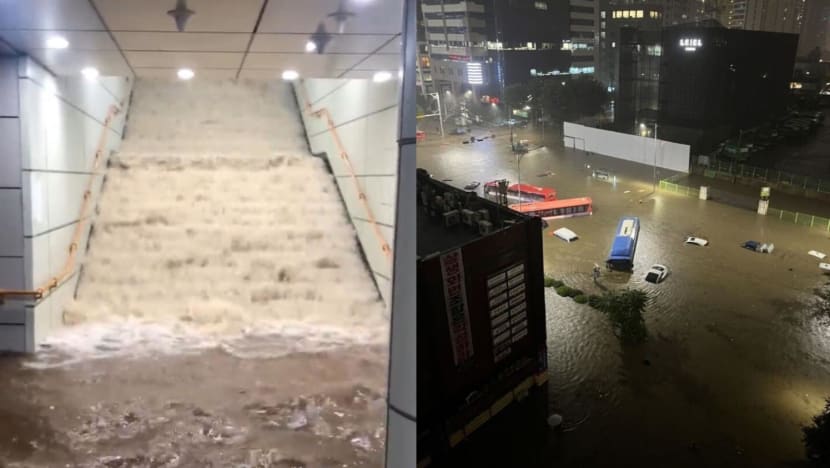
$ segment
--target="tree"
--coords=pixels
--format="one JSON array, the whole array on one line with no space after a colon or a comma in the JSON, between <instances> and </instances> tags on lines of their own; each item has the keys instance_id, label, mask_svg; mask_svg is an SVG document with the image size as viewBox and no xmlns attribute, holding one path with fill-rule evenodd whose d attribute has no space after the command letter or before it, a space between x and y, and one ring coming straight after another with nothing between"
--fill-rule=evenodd
<instances>
[{"instance_id":1,"label":"tree","mask_svg":"<svg viewBox=\"0 0 830 468\"><path fill-rule=\"evenodd\" d=\"M643 342L647 337L647 332L642 314L649 300L648 294L640 290L625 289L621 291L606 292L597 300L597 308L607 314L623 343L634 344Z\"/></svg>"},{"instance_id":2,"label":"tree","mask_svg":"<svg viewBox=\"0 0 830 468\"><path fill-rule=\"evenodd\" d=\"M805 445L807 459L808 458L818 466L830 466L830 398L826 398L824 410L813 418L813 424L802 428L803 434L803 441Z\"/></svg>"}]
</instances>

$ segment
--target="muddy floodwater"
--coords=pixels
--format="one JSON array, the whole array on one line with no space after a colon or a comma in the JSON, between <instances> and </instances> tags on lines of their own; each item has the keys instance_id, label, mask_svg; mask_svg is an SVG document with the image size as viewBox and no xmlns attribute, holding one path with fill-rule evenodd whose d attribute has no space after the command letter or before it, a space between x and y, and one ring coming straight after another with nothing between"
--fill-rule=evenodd
<instances>
[{"instance_id":1,"label":"muddy floodwater","mask_svg":"<svg viewBox=\"0 0 830 468\"><path fill-rule=\"evenodd\" d=\"M804 459L800 427L822 408L824 398L830 395L830 326L812 317L813 290L830 282L807 251L814 249L830 254L830 234L789 224L735 207L662 192L651 195L654 169L577 151L542 147L521 158L521 182L556 188L560 198L591 196L594 202L593 216L550 221L543 243L546 273L569 285L597 295L604 289L634 287L646 290L652 299L645 316L650 339L643 346L621 347L604 315L546 290L550 380L547 398L548 412L561 412L572 431L541 435L542 446L530 460L545 466L796 466ZM510 154L507 135L501 133L494 139L463 146L457 137L418 145L418 165L457 187L474 180L484 182L498 178L517 179L516 158ZM605 260L620 215L639 216L642 225L633 273L604 272L596 285L591 278L592 266ZM654 262L669 266L670 276L659 286L644 282L645 273ZM766 255L740 248L746 239L775 243L774 253ZM579 239L569 244L551 236L552 230L564 226L578 233ZM602 167L616 175L616 183L591 179L591 168ZM708 248L683 244L686 235L708 238Z\"/></svg>"},{"instance_id":2,"label":"muddy floodwater","mask_svg":"<svg viewBox=\"0 0 830 468\"><path fill-rule=\"evenodd\" d=\"M4 357L0 362L4 383L0 392L0 466L15 467L271 467L382 467L384 441L386 360L385 347L352 347L333 352L295 354L275 359L240 359L218 349L187 354L147 356L140 359L101 359L46 369L30 368L44 363L34 358Z\"/></svg>"}]
</instances>

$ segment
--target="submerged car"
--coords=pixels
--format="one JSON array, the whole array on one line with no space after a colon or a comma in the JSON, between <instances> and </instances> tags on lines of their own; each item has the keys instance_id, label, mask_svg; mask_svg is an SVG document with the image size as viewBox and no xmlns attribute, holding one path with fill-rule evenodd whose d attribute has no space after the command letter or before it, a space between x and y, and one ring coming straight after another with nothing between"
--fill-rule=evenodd
<instances>
[{"instance_id":1,"label":"submerged car","mask_svg":"<svg viewBox=\"0 0 830 468\"><path fill-rule=\"evenodd\" d=\"M578 235L571 230L563 227L563 228L556 229L553 233L553 235L559 238L568 242L578 239Z\"/></svg>"},{"instance_id":2,"label":"submerged car","mask_svg":"<svg viewBox=\"0 0 830 468\"><path fill-rule=\"evenodd\" d=\"M822 262L818 264L818 265L821 270L826 272L830 272L830 264Z\"/></svg>"},{"instance_id":3,"label":"submerged car","mask_svg":"<svg viewBox=\"0 0 830 468\"><path fill-rule=\"evenodd\" d=\"M688 237L685 241L686 244L702 246L707 246L709 242L708 240L703 238L691 236L692 237Z\"/></svg>"},{"instance_id":4,"label":"submerged car","mask_svg":"<svg viewBox=\"0 0 830 468\"><path fill-rule=\"evenodd\" d=\"M760 253L772 253L774 249L774 244L770 243L763 243L756 241L750 240L743 243L742 246L743 248L754 251Z\"/></svg>"},{"instance_id":5,"label":"submerged car","mask_svg":"<svg viewBox=\"0 0 830 468\"><path fill-rule=\"evenodd\" d=\"M480 186L480 182L478 181L473 181L464 186L464 189L467 190L473 190Z\"/></svg>"},{"instance_id":6,"label":"submerged car","mask_svg":"<svg viewBox=\"0 0 830 468\"><path fill-rule=\"evenodd\" d=\"M654 264L647 273L645 277L645 281L656 284L661 282L665 280L668 274L668 269L666 266L659 264Z\"/></svg>"}]
</instances>

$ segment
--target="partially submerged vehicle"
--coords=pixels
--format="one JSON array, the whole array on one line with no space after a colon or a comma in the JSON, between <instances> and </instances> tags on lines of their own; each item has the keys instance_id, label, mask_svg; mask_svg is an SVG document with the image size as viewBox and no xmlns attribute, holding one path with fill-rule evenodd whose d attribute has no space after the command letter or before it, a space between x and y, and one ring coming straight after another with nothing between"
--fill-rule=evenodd
<instances>
[{"instance_id":1,"label":"partially submerged vehicle","mask_svg":"<svg viewBox=\"0 0 830 468\"><path fill-rule=\"evenodd\" d=\"M762 243L757 241L751 240L743 242L742 247L749 250L760 253L772 253L774 249L774 244L770 243Z\"/></svg>"},{"instance_id":2,"label":"partially submerged vehicle","mask_svg":"<svg viewBox=\"0 0 830 468\"><path fill-rule=\"evenodd\" d=\"M568 242L578 239L578 235L573 231L567 228L562 227L557 229L553 233L553 235L559 238Z\"/></svg>"}]
</instances>

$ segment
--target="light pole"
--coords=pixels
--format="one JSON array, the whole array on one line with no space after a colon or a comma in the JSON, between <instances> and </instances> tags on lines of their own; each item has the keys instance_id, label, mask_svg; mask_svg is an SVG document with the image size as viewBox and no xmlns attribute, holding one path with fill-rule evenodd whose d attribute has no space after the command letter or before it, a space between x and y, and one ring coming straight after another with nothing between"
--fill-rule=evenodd
<instances>
[{"instance_id":1,"label":"light pole","mask_svg":"<svg viewBox=\"0 0 830 468\"><path fill-rule=\"evenodd\" d=\"M657 153L659 146L659 141L657 135L658 123L654 121L654 131L655 149L654 154L653 177L653 192L657 191L656 190L656 177Z\"/></svg>"}]
</instances>

